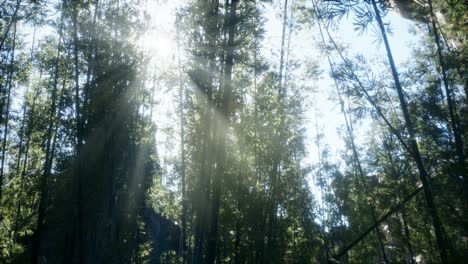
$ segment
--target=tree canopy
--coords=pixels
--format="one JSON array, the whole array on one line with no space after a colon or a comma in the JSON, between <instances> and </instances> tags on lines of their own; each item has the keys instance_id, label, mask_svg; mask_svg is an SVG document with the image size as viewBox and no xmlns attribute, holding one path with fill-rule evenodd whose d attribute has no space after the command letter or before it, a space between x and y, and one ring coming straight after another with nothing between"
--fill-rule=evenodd
<instances>
[{"instance_id":1,"label":"tree canopy","mask_svg":"<svg viewBox=\"0 0 468 264\"><path fill-rule=\"evenodd\" d=\"M467 2L451 0L347 0L325 1L285 0L263 1L239 0L197 0L175 1L151 0L64 0L42 1L2 0L0 10L0 263L136 263L412 263L463 263L468 256L468 91ZM403 43L402 21L411 26L412 45ZM376 51L355 52L353 44ZM331 125L337 134L336 138L324 127Z\"/></svg>"}]
</instances>

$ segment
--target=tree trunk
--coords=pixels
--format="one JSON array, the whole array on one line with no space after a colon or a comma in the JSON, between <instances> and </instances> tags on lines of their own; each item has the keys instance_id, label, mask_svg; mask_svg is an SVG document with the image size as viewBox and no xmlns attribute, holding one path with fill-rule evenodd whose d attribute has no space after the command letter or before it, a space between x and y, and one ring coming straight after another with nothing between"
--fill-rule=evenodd
<instances>
[{"instance_id":1,"label":"tree trunk","mask_svg":"<svg viewBox=\"0 0 468 264\"><path fill-rule=\"evenodd\" d=\"M446 250L447 248L443 233L443 228L435 205L433 196L428 179L427 173L424 167L417 143L415 139L415 135L413 126L408 109L406 101L393 58L389 43L387 37L383 22L381 18L380 12L375 0L372 0L372 4L375 14L376 19L382 35L391 70L394 80L405 122L406 128L410 138L410 147L415 158L416 164L419 172L419 176L422 183L429 212L431 216L439 249L439 252L442 263L448 263L448 258Z\"/></svg>"},{"instance_id":2,"label":"tree trunk","mask_svg":"<svg viewBox=\"0 0 468 264\"><path fill-rule=\"evenodd\" d=\"M74 254L78 263L82 263L85 258L84 246L83 207L84 206L83 199L83 189L82 160L81 153L83 141L83 128L82 115L80 105L79 84L78 39L78 13L77 6L78 2L71 2L72 8L72 12L71 17L73 30L72 34L73 40L73 61L74 93L75 113L76 135L76 144L75 148L76 154L76 162L73 175L74 179L76 202L76 209L77 219L72 221L76 221L76 232L71 239L72 242L76 237L78 241L77 242L75 248L70 251L75 253ZM96 18L97 6L96 4L95 16ZM89 76L88 74L87 82L89 82Z\"/></svg>"},{"instance_id":3,"label":"tree trunk","mask_svg":"<svg viewBox=\"0 0 468 264\"><path fill-rule=\"evenodd\" d=\"M47 181L51 174L53 157L52 144L54 129L56 120L57 104L57 96L59 72L59 62L61 55L61 51L63 22L62 20L59 31L59 39L57 47L57 52L54 72L52 92L51 95L51 107L49 111L49 122L46 137L46 145L45 154L46 154L43 166L43 172L39 181L39 203L37 223L33 241L31 255L33 264L39 263L40 259L40 251L42 235L44 229L48 188Z\"/></svg>"},{"instance_id":4,"label":"tree trunk","mask_svg":"<svg viewBox=\"0 0 468 264\"><path fill-rule=\"evenodd\" d=\"M357 149L354 142L354 134L346 113L344 107L344 103L341 98L340 92L339 92L337 84L335 83L340 101L341 106L341 110L345 120L346 127L349 137L351 144L354 159L358 170L359 178L358 183L360 182L366 196L367 197L374 197L370 193L367 185L365 181L365 177ZM383 236L380 230L379 226L376 226L375 231L380 247L384 261L387 264L389 263L383 239ZM374 200L375 199L371 198L371 202L370 207L372 220L375 226L377 223L377 214L375 206ZM330 63L330 67L332 67L331 62Z\"/></svg>"},{"instance_id":5,"label":"tree trunk","mask_svg":"<svg viewBox=\"0 0 468 264\"><path fill-rule=\"evenodd\" d=\"M205 259L204 256L205 242L209 227L208 223L211 206L210 201L210 188L213 175L213 169L215 160L214 156L215 146L214 139L217 132L213 123L215 119L215 101L213 75L208 76L207 85L202 86L202 91L207 97L203 99L206 106L205 112L200 122L205 126L201 131L201 154L198 161L200 165L198 191L198 200L194 207L197 215L195 224L194 245L194 249L192 263L203 263ZM214 28L212 25L205 29L211 34L213 34L208 42L209 47L215 47L219 29L216 23ZM209 62L207 66L207 71L215 71L216 67L216 53L214 49L208 52L206 58ZM219 0L215 0L208 4L212 10L207 15L213 18L218 16L219 12Z\"/></svg>"},{"instance_id":6,"label":"tree trunk","mask_svg":"<svg viewBox=\"0 0 468 264\"><path fill-rule=\"evenodd\" d=\"M12 25L17 23L17 13L18 13L21 1L22 0L17 0L17 3L15 7L15 10L9 22L5 32L0 43L0 51L1 51L7 38ZM16 25L15 27L15 32L16 30Z\"/></svg>"},{"instance_id":7,"label":"tree trunk","mask_svg":"<svg viewBox=\"0 0 468 264\"><path fill-rule=\"evenodd\" d=\"M361 182L361 186L363 187L365 195L368 197L371 197L367 185L365 181L365 177L357 149L354 142L354 134L346 112L344 106L344 102L341 95L337 81L335 78L336 74L335 75L334 67L331 61L330 56L327 49L327 58L328 62L334 82L335 87L337 92L341 109L350 141L354 159L356 165L358 170L359 176L358 183ZM384 261L385 263L389 263L382 235L378 226L376 226L375 231L380 247ZM372 200L370 207L372 220L375 226L377 222L377 214L375 208L375 204ZM319 29L322 41L325 47L326 44L321 25L319 25ZM327 251L327 261L329 258L327 249ZM326 240L326 237L323 238ZM317 132L318 134L318 127ZM319 155L320 158L320 152Z\"/></svg>"},{"instance_id":8,"label":"tree trunk","mask_svg":"<svg viewBox=\"0 0 468 264\"><path fill-rule=\"evenodd\" d=\"M9 73L7 79L7 85L8 89L7 94L7 100L5 112L5 119L3 135L2 144L1 166L0 171L0 207L2 203L2 197L3 185L5 173L5 167L6 149L7 145L8 127L9 120L10 114L11 96L12 82L14 69L14 65L16 40L17 26L16 22L15 22L13 34L13 42L10 62L10 66ZM0 115L0 124L3 119ZM4 111L1 107L0 111Z\"/></svg>"},{"instance_id":9,"label":"tree trunk","mask_svg":"<svg viewBox=\"0 0 468 264\"><path fill-rule=\"evenodd\" d=\"M22 197L24 191L26 187L26 172L28 164L30 144L33 127L36 99L38 97L40 89L40 85L38 85L35 90L35 91L31 108L30 108L27 122L28 122L27 126L25 130L26 138L24 156L23 162L22 162L20 175L21 179L21 187L19 191L18 197ZM13 233L13 241L16 242L17 240L17 233L19 226L19 222L21 217L21 213L22 203L24 204L22 199L18 199L16 206L15 221ZM39 75L39 81L42 77L42 68ZM25 122L27 121L22 121Z\"/></svg>"},{"instance_id":10,"label":"tree trunk","mask_svg":"<svg viewBox=\"0 0 468 264\"><path fill-rule=\"evenodd\" d=\"M180 241L182 256L182 264L185 264L187 259L186 234L187 226L186 228L187 222L186 220L187 216L186 185L186 174L185 151L185 128L184 101L184 90L182 76L182 69L180 53L180 38L179 25L180 21L179 14L176 14L176 18L177 56L178 69L179 87L179 107L180 129L180 150L181 166L180 171L181 181L182 203L182 214L181 218L182 225L182 229Z\"/></svg>"},{"instance_id":11,"label":"tree trunk","mask_svg":"<svg viewBox=\"0 0 468 264\"><path fill-rule=\"evenodd\" d=\"M391 169L391 175L393 178L397 178L397 183L398 187L397 194L398 199L401 200L402 196L406 190L404 182L400 181L402 180L401 173L396 166L387 140L384 140L383 144L390 163ZM410 256L411 260L411 264L414 264L414 253L411 241L411 236L409 228L407 222L406 212L404 206L402 206L399 211L401 215L401 221L404 228L404 235Z\"/></svg>"},{"instance_id":12,"label":"tree trunk","mask_svg":"<svg viewBox=\"0 0 468 264\"><path fill-rule=\"evenodd\" d=\"M237 18L236 13L238 0L232 0L229 6L229 16L226 16L226 23L228 34L226 53L224 79L222 103L222 114L225 120L217 120L219 130L216 154L217 152L216 169L213 181L213 194L211 208L210 230L208 240L207 263L214 263L217 255L218 235L218 229L219 213L221 194L222 182L226 173L225 166L227 137L231 107L233 89L232 84L232 73L234 61L234 41L236 29ZM226 13L228 9L228 6L226 6Z\"/></svg>"},{"instance_id":13,"label":"tree trunk","mask_svg":"<svg viewBox=\"0 0 468 264\"><path fill-rule=\"evenodd\" d=\"M428 0L429 9L434 39L436 45L439 64L438 70L441 74L446 96L450 120L455 142L455 147L457 155L458 166L459 166L458 170L463 178L464 185L465 203L465 208L468 208L468 178L466 172L465 157L463 149L463 143L460 132L456 107L453 97L453 92L449 85L449 82L447 74L447 67L442 51L441 42L436 21L437 21L433 10L432 1Z\"/></svg>"},{"instance_id":14,"label":"tree trunk","mask_svg":"<svg viewBox=\"0 0 468 264\"><path fill-rule=\"evenodd\" d=\"M275 147L274 146L275 151L272 166L271 177L270 175L271 194L267 204L268 216L268 223L266 249L267 256L264 256L264 261L270 262L278 261L275 257L276 227L277 221L278 199L278 190L281 179L281 161L282 159L281 154L283 146L283 130L285 117L284 110L284 101L286 93L283 84L284 59L285 49L285 45L287 22L288 0L284 0L282 34L281 40L280 57L278 77L278 94L277 98L278 106L278 114L280 118L280 123L276 129L275 134L276 134Z\"/></svg>"}]
</instances>

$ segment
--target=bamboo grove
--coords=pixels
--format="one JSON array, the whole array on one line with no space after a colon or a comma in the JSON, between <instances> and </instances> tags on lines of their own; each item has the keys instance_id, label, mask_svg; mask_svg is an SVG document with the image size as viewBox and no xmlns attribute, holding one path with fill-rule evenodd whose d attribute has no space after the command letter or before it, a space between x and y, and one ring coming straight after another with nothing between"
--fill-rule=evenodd
<instances>
[{"instance_id":1,"label":"bamboo grove","mask_svg":"<svg viewBox=\"0 0 468 264\"><path fill-rule=\"evenodd\" d=\"M228 0L180 0L171 14L175 31L170 62L154 59L137 41L150 32L153 9L171 2L152 0L64 0L42 1L1 0L0 11L0 263L395 263L463 263L468 256L468 220L467 113L468 109L467 66L467 3L454 0L391 1L387 0L280 0L266 1ZM413 22L420 40L404 63L400 63L393 45L391 12ZM346 20L352 16L357 38L370 31L382 56L375 60L353 52L334 33ZM320 100L332 100L339 117L340 142L328 142L320 121ZM174 115L163 121L161 102L170 90ZM302 54L294 48L304 39L316 54ZM273 15L278 22L275 30L268 24ZM306 116L315 107L314 123ZM274 31L273 46L266 37ZM313 151L316 162L309 161ZM167 150L161 152L161 140ZM332 99L319 97L327 93Z\"/></svg>"}]
</instances>

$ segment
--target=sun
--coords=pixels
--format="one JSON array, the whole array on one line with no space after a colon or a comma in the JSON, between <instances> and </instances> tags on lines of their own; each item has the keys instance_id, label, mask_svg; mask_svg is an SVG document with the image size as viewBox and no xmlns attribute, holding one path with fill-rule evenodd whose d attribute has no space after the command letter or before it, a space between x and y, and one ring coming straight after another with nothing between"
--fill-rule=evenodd
<instances>
[{"instance_id":1,"label":"sun","mask_svg":"<svg viewBox=\"0 0 468 264\"><path fill-rule=\"evenodd\" d=\"M168 66L175 61L177 54L177 46L175 17L178 1L168 1L164 3L161 3L157 1L149 1L147 8L150 18L147 31L140 38L139 45L148 57L149 55L156 64Z\"/></svg>"},{"instance_id":2,"label":"sun","mask_svg":"<svg viewBox=\"0 0 468 264\"><path fill-rule=\"evenodd\" d=\"M146 55L151 57L155 61L161 63L161 62L166 64L171 63L174 59L177 53L177 45L174 33L170 31L163 29L153 29L146 33L142 38L141 43L141 47L146 54Z\"/></svg>"}]
</instances>

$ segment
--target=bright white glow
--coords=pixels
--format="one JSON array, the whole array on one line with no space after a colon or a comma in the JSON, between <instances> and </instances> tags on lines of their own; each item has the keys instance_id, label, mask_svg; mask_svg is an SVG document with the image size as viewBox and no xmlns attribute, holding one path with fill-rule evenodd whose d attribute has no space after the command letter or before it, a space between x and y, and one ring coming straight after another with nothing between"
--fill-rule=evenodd
<instances>
[{"instance_id":1,"label":"bright white glow","mask_svg":"<svg viewBox=\"0 0 468 264\"><path fill-rule=\"evenodd\" d=\"M146 12L149 16L147 23L147 29L143 35L138 39L138 45L142 50L146 59L148 59L148 74L151 81L147 83L147 89L154 89L153 105L152 110L152 118L157 127L155 135L157 152L161 160L161 164L163 171L163 184L171 190L175 192L175 186L168 185L164 176L173 174L175 169L172 164L171 160L175 159L179 153L179 140L178 136L179 126L177 107L179 102L177 96L179 91L178 82L173 82L178 77L173 75L177 72L178 62L176 24L176 12L177 8L182 2L178 0L164 1L156 0L147 0L143 8L142 12Z\"/></svg>"},{"instance_id":2,"label":"bright white glow","mask_svg":"<svg viewBox=\"0 0 468 264\"><path fill-rule=\"evenodd\" d=\"M168 68L173 64L176 63L177 47L175 21L175 16L178 5L180 5L180 1L147 1L145 6L142 11L147 13L149 16L149 21L147 21L147 29L143 36L139 39L139 45L152 60L153 65L158 65L158 67L163 67L163 71Z\"/></svg>"},{"instance_id":3,"label":"bright white glow","mask_svg":"<svg viewBox=\"0 0 468 264\"><path fill-rule=\"evenodd\" d=\"M155 64L162 63L168 67L168 63L172 63L175 58L177 50L175 38L174 33L164 29L159 29L155 28L157 29L150 30L142 38L142 47L149 57L150 56Z\"/></svg>"}]
</instances>

